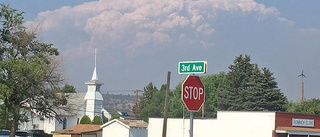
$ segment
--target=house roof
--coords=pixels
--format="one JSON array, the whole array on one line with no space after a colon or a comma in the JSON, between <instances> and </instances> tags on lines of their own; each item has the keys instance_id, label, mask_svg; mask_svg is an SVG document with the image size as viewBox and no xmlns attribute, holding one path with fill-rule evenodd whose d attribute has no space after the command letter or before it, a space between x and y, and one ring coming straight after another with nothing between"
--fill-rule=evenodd
<instances>
[{"instance_id":1,"label":"house roof","mask_svg":"<svg viewBox=\"0 0 320 137\"><path fill-rule=\"evenodd\" d=\"M133 120L135 117L135 115L131 109L114 108L105 108L106 111L113 116L116 115L117 115L124 119L128 119Z\"/></svg>"},{"instance_id":2,"label":"house roof","mask_svg":"<svg viewBox=\"0 0 320 137\"><path fill-rule=\"evenodd\" d=\"M310 128L296 127L277 127L276 130L279 131L285 131L285 132L289 131L293 131L308 132L320 132L320 129L316 128Z\"/></svg>"},{"instance_id":3,"label":"house roof","mask_svg":"<svg viewBox=\"0 0 320 137\"><path fill-rule=\"evenodd\" d=\"M298 135L305 135L320 136L320 129L316 128L311 128L295 127L277 127L275 131L277 133L287 133L289 135L293 135L291 134Z\"/></svg>"},{"instance_id":4,"label":"house roof","mask_svg":"<svg viewBox=\"0 0 320 137\"><path fill-rule=\"evenodd\" d=\"M144 120L119 120L122 122L132 128L147 128L148 127L148 123L143 121Z\"/></svg>"},{"instance_id":5,"label":"house roof","mask_svg":"<svg viewBox=\"0 0 320 137\"><path fill-rule=\"evenodd\" d=\"M101 130L100 126L102 125L98 125L84 124L79 124L77 125L76 125L67 129L60 130L54 131L52 131L52 133L63 134L81 134L85 133L98 131Z\"/></svg>"},{"instance_id":6,"label":"house roof","mask_svg":"<svg viewBox=\"0 0 320 137\"><path fill-rule=\"evenodd\" d=\"M125 127L129 129L130 128L146 128L148 127L148 123L141 120L121 120L115 119L113 120L108 122L102 125L101 128L102 128L106 127L114 123L118 123Z\"/></svg>"},{"instance_id":7,"label":"house roof","mask_svg":"<svg viewBox=\"0 0 320 137\"><path fill-rule=\"evenodd\" d=\"M55 108L55 113L56 111L58 115L74 115L78 114L78 109L83 105L84 105L85 100L84 99L86 93L65 93L67 100L67 105L61 106L57 108Z\"/></svg>"}]
</instances>

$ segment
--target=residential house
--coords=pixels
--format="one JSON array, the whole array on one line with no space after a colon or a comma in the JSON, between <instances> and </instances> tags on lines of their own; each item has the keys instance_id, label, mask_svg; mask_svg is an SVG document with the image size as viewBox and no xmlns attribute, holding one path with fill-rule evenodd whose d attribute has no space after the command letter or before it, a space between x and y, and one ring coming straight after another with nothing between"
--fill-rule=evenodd
<instances>
[{"instance_id":1,"label":"residential house","mask_svg":"<svg viewBox=\"0 0 320 137\"><path fill-rule=\"evenodd\" d=\"M147 137L148 135L147 129L148 125L148 123L141 120L121 120L115 119L106 123L101 126L102 130L102 137Z\"/></svg>"},{"instance_id":2,"label":"residential house","mask_svg":"<svg viewBox=\"0 0 320 137\"><path fill-rule=\"evenodd\" d=\"M56 131L52 131L53 135L53 137L102 137L102 131L100 127L102 126L100 125L83 124L80 124L76 125L67 129L60 130Z\"/></svg>"}]
</instances>

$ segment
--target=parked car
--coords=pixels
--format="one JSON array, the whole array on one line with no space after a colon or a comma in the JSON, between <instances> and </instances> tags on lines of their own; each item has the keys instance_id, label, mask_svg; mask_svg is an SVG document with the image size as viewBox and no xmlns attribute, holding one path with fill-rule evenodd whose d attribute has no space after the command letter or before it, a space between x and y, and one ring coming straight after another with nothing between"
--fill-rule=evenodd
<instances>
[{"instance_id":1,"label":"parked car","mask_svg":"<svg viewBox=\"0 0 320 137\"><path fill-rule=\"evenodd\" d=\"M16 131L16 137L52 137L52 134L48 134L46 133L42 130L32 130L28 131ZM0 130L0 137L9 137L10 133L10 131L8 130Z\"/></svg>"},{"instance_id":2,"label":"parked car","mask_svg":"<svg viewBox=\"0 0 320 137\"><path fill-rule=\"evenodd\" d=\"M9 130L5 130L1 129L0 132L0 137L9 137L10 133L10 131Z\"/></svg>"},{"instance_id":3,"label":"parked car","mask_svg":"<svg viewBox=\"0 0 320 137\"><path fill-rule=\"evenodd\" d=\"M52 134L48 134L46 133L42 130L29 130L29 132L33 133L33 137L52 137Z\"/></svg>"}]
</instances>

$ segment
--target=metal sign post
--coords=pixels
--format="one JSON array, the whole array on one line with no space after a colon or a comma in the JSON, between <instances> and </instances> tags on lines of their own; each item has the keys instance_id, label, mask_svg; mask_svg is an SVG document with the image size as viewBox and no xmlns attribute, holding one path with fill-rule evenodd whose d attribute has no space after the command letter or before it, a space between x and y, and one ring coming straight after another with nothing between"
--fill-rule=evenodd
<instances>
[{"instance_id":1,"label":"metal sign post","mask_svg":"<svg viewBox=\"0 0 320 137\"><path fill-rule=\"evenodd\" d=\"M203 74L207 72L207 61L187 61L183 62L179 62L178 69L178 73L181 74L189 74L188 76L182 84L182 87L181 98L184 104L189 111L190 113L190 124L189 137L193 137L193 111L197 111L199 110L201 106L203 106L205 99L205 88L199 77L200 76L196 76L193 74Z\"/></svg>"},{"instance_id":2,"label":"metal sign post","mask_svg":"<svg viewBox=\"0 0 320 137\"><path fill-rule=\"evenodd\" d=\"M205 96L205 92L204 87L199 77L200 76L189 75L183 83L182 86L182 99L187 109L189 110L190 114L190 128L189 133L190 137L193 137L193 111L198 111L200 108L204 103Z\"/></svg>"},{"instance_id":3,"label":"metal sign post","mask_svg":"<svg viewBox=\"0 0 320 137\"><path fill-rule=\"evenodd\" d=\"M190 137L193 137L193 111L189 111L190 113L190 132L189 130L190 133Z\"/></svg>"}]
</instances>

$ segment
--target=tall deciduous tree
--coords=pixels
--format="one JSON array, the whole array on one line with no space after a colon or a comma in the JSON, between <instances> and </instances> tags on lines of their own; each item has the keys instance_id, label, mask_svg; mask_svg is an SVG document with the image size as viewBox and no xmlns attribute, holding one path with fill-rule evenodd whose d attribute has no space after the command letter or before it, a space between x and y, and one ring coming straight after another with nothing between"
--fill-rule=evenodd
<instances>
[{"instance_id":1,"label":"tall deciduous tree","mask_svg":"<svg viewBox=\"0 0 320 137\"><path fill-rule=\"evenodd\" d=\"M46 117L55 117L56 114L53 108L66 103L65 97L55 94L59 91L54 91L63 80L62 73L60 73L60 67L58 62L55 62L53 57L58 55L59 53L57 49L53 48L51 44L46 44L36 40L36 34L33 32L27 32L23 25L23 13L20 13L6 5L1 5L0 18L1 23L0 27L0 99L2 103L0 103L1 110L0 112L1 116L0 123L0 128L10 128L11 132L9 136L14 137L16 129L19 123L20 122L28 119L25 114L29 111L33 111L39 115Z\"/></svg>"},{"instance_id":2,"label":"tall deciduous tree","mask_svg":"<svg viewBox=\"0 0 320 137\"><path fill-rule=\"evenodd\" d=\"M148 104L141 110L139 114L141 119L145 121L148 121L148 118L151 117L163 117L164 113L163 115L164 110L165 96L166 90L161 90L159 91L155 91L157 92L153 93L152 98Z\"/></svg>"},{"instance_id":3,"label":"tall deciduous tree","mask_svg":"<svg viewBox=\"0 0 320 137\"><path fill-rule=\"evenodd\" d=\"M144 86L144 90L142 96L141 98L140 96L140 102L138 104L138 112L140 115L140 113L150 102L152 98L154 93L158 91L158 88L157 90L156 85L155 87L151 81L145 88Z\"/></svg>"},{"instance_id":4,"label":"tall deciduous tree","mask_svg":"<svg viewBox=\"0 0 320 137\"><path fill-rule=\"evenodd\" d=\"M250 64L250 57L246 55L244 57L241 55L234 60L234 65L230 65L230 70L227 74L226 79L226 84L224 88L218 92L217 102L219 109L224 110L249 110L260 111L264 110L275 111L285 111L285 105L287 100L285 96L280 91L277 86L277 83L272 75L274 74L267 69L263 67L262 71L258 68L257 64Z\"/></svg>"},{"instance_id":5,"label":"tall deciduous tree","mask_svg":"<svg viewBox=\"0 0 320 137\"><path fill-rule=\"evenodd\" d=\"M314 99L310 99L299 102L295 102L291 101L287 103L287 112L297 113L310 114L320 115L320 99L316 99L312 98Z\"/></svg>"},{"instance_id":6,"label":"tall deciduous tree","mask_svg":"<svg viewBox=\"0 0 320 137\"><path fill-rule=\"evenodd\" d=\"M148 121L148 118L151 117L163 117L164 106L165 100L166 86L165 84L161 86L160 91L150 82L144 89L144 91L143 96L139 99L141 99L139 103L139 115L140 119L145 120L143 121Z\"/></svg>"},{"instance_id":7,"label":"tall deciduous tree","mask_svg":"<svg viewBox=\"0 0 320 137\"><path fill-rule=\"evenodd\" d=\"M76 91L75 87L66 83L65 84L63 88L62 88L60 92L63 93L76 93Z\"/></svg>"},{"instance_id":8,"label":"tall deciduous tree","mask_svg":"<svg viewBox=\"0 0 320 137\"><path fill-rule=\"evenodd\" d=\"M201 77L201 79L205 87L205 93L204 114L205 117L216 117L217 105L217 91L224 87L226 79L226 75L225 72L221 72L217 74L206 75Z\"/></svg>"}]
</instances>

